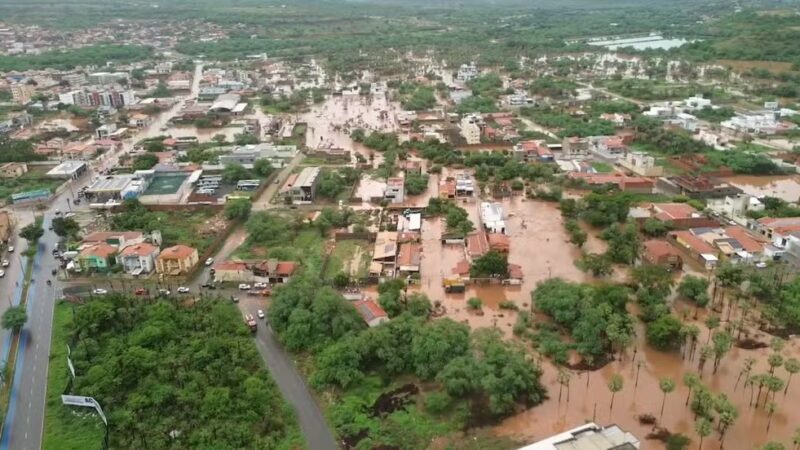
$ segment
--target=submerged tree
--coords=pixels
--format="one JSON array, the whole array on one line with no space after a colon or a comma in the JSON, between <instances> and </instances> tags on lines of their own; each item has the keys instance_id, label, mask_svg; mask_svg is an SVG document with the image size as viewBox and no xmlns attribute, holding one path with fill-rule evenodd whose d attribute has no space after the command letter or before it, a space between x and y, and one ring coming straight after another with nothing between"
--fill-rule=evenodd
<instances>
[{"instance_id":1,"label":"submerged tree","mask_svg":"<svg viewBox=\"0 0 800 450\"><path fill-rule=\"evenodd\" d=\"M700 438L698 450L702 449L703 440L711 434L712 428L712 423L706 417L700 417L695 423L695 430Z\"/></svg>"},{"instance_id":2,"label":"submerged tree","mask_svg":"<svg viewBox=\"0 0 800 450\"><path fill-rule=\"evenodd\" d=\"M608 388L612 395L611 394L610 408L610 412L614 411L613 410L614 399L617 392L621 391L623 388L624 382L622 377L618 374L613 374L608 383Z\"/></svg>"},{"instance_id":3,"label":"submerged tree","mask_svg":"<svg viewBox=\"0 0 800 450\"><path fill-rule=\"evenodd\" d=\"M789 376L786 382L785 390L783 391L785 396L788 392L789 384L792 378L792 376L800 371L800 360L793 358L788 358L784 364L784 369L788 372Z\"/></svg>"},{"instance_id":4,"label":"submerged tree","mask_svg":"<svg viewBox=\"0 0 800 450\"><path fill-rule=\"evenodd\" d=\"M660 412L660 417L663 417L664 408L667 394L671 393L675 390L676 384L674 380L668 377L664 377L659 380L659 386L663 394L662 400L662 404Z\"/></svg>"}]
</instances>

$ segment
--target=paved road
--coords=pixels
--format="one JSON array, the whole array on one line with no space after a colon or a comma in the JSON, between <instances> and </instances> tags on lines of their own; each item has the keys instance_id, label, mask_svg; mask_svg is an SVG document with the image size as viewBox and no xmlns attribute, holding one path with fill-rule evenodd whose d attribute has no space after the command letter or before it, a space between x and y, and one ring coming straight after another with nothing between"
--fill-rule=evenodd
<instances>
[{"instance_id":1,"label":"paved road","mask_svg":"<svg viewBox=\"0 0 800 450\"><path fill-rule=\"evenodd\" d=\"M255 339L258 350L284 398L295 409L300 427L308 448L312 450L334 450L339 448L332 432L303 378L297 370L290 356L284 350L278 342L271 329L264 321L260 321ZM238 304L241 311L255 316L261 302L254 299L244 299Z\"/></svg>"}]
</instances>

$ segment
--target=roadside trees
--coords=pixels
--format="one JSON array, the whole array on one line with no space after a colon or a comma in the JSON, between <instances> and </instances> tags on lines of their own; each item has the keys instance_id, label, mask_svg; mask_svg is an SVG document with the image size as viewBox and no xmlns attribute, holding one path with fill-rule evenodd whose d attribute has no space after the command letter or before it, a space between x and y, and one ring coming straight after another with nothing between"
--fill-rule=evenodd
<instances>
[{"instance_id":1,"label":"roadside trees","mask_svg":"<svg viewBox=\"0 0 800 450\"><path fill-rule=\"evenodd\" d=\"M17 332L24 326L27 321L27 314L25 308L20 305L18 306L12 306L6 310L2 317L2 327L5 329Z\"/></svg>"}]
</instances>

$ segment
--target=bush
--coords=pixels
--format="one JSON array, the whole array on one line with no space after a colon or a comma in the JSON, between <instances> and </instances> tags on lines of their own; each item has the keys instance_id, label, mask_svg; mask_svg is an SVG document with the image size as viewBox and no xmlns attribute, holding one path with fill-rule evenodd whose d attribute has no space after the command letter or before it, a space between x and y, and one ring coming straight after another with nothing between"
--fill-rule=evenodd
<instances>
[{"instance_id":1,"label":"bush","mask_svg":"<svg viewBox=\"0 0 800 450\"><path fill-rule=\"evenodd\" d=\"M499 308L505 310L509 310L518 311L519 307L512 301L508 300L504 300L499 303Z\"/></svg>"},{"instance_id":2,"label":"bush","mask_svg":"<svg viewBox=\"0 0 800 450\"><path fill-rule=\"evenodd\" d=\"M453 399L445 392L434 392L425 397L425 406L426 410L432 414L440 414L446 412L449 408Z\"/></svg>"},{"instance_id":3,"label":"bush","mask_svg":"<svg viewBox=\"0 0 800 450\"><path fill-rule=\"evenodd\" d=\"M482 302L481 298L473 297L467 300L467 307L472 310L478 310L482 309Z\"/></svg>"},{"instance_id":4,"label":"bush","mask_svg":"<svg viewBox=\"0 0 800 450\"><path fill-rule=\"evenodd\" d=\"M665 314L658 318L648 325L646 334L647 342L658 350L674 350L680 347L682 341L681 330L683 326L682 322L677 318L670 314Z\"/></svg>"}]
</instances>

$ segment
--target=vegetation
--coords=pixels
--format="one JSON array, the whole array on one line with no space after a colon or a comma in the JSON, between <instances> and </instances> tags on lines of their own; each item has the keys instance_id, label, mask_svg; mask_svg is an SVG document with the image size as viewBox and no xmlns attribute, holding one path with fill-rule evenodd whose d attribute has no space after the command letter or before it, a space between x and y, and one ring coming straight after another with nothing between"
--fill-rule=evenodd
<instances>
[{"instance_id":1,"label":"vegetation","mask_svg":"<svg viewBox=\"0 0 800 450\"><path fill-rule=\"evenodd\" d=\"M67 324L76 376L71 392L93 396L103 406L109 420L111 445L118 448L133 448L146 441L152 446L169 446L179 442L182 447L208 446L289 448L301 444L292 411L284 402L261 363L258 353L237 309L232 304L214 299L201 299L188 305L168 300L144 302L140 299L118 295L109 295L76 307L72 321ZM171 437L168 430L181 430L180 434ZM144 414L143 407L158 414Z\"/></svg>"},{"instance_id":2,"label":"vegetation","mask_svg":"<svg viewBox=\"0 0 800 450\"><path fill-rule=\"evenodd\" d=\"M249 217L252 207L252 202L248 199L238 198L240 199L233 199L226 202L224 211L225 215L228 220L238 220L242 221L247 219Z\"/></svg>"},{"instance_id":3,"label":"vegetation","mask_svg":"<svg viewBox=\"0 0 800 450\"><path fill-rule=\"evenodd\" d=\"M17 306L12 306L6 309L2 316L2 329L11 330L17 332L24 326L27 321L27 314L24 306L21 305Z\"/></svg>"},{"instance_id":4,"label":"vegetation","mask_svg":"<svg viewBox=\"0 0 800 450\"><path fill-rule=\"evenodd\" d=\"M109 61L123 63L139 61L148 58L152 55L152 49L145 47L130 45L102 44L61 51L57 50L49 51L35 55L13 56L0 55L0 71L6 72L11 71L39 70L49 68L64 70L87 65L103 66Z\"/></svg>"}]
</instances>

